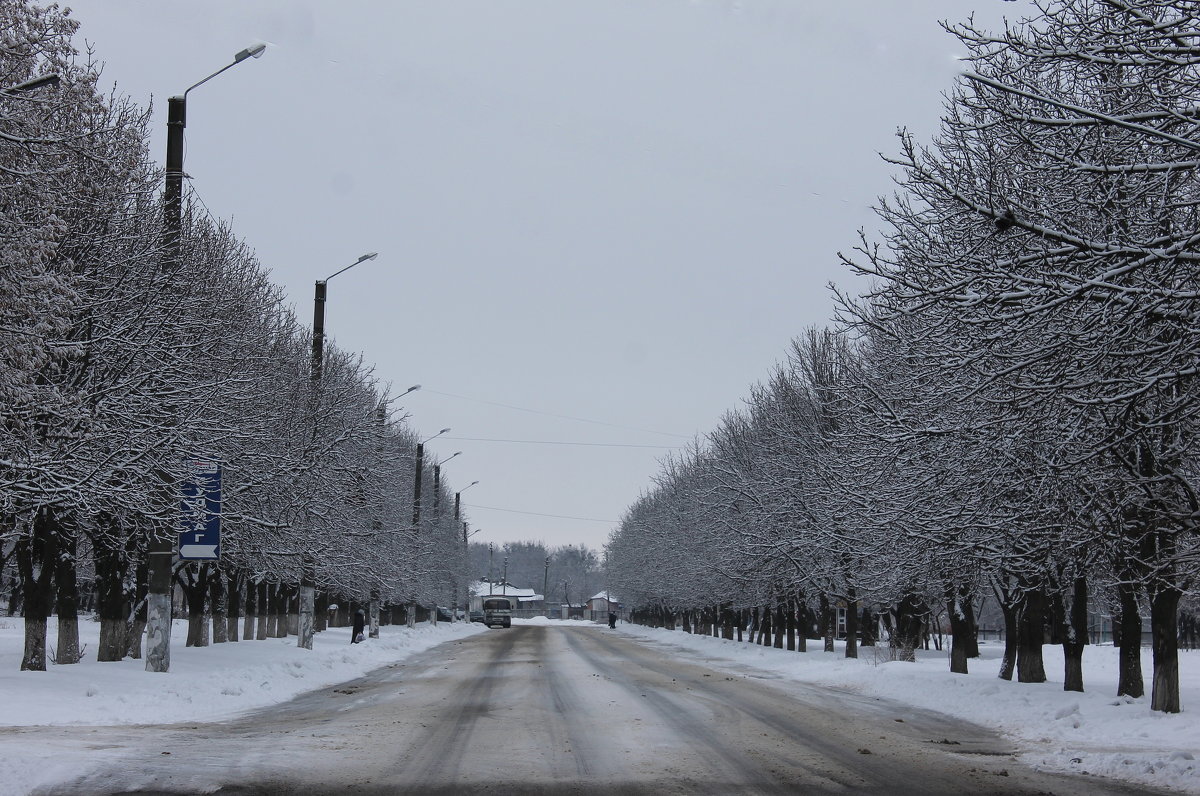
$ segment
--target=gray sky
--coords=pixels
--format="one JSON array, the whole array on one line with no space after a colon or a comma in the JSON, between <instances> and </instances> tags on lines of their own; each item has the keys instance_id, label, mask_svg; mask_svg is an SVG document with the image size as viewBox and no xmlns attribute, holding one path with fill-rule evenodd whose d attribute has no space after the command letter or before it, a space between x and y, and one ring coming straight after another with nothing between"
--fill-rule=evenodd
<instances>
[{"instance_id":1,"label":"gray sky","mask_svg":"<svg viewBox=\"0 0 1200 796\"><path fill-rule=\"evenodd\" d=\"M442 458L463 450L443 471L454 488L479 480L462 498L477 541L603 544L613 524L657 473L665 448L609 446L677 446L713 428L784 355L790 339L833 315L827 282L850 283L835 254L854 245L859 227L878 228L869 206L892 186L876 152L893 152L897 127L932 134L961 50L936 22L967 16L993 26L1029 6L996 0L459 0L262 1L66 0L118 90L155 107L153 155L161 161L165 147L165 100L231 61L233 53L261 39L271 45L264 57L238 66L189 94L185 169L202 201L252 245L308 323L314 283L373 250L381 255L330 281L326 330L341 348L360 352L397 391L421 383L401 404L427 436L448 425L453 431L429 446Z\"/></svg>"}]
</instances>

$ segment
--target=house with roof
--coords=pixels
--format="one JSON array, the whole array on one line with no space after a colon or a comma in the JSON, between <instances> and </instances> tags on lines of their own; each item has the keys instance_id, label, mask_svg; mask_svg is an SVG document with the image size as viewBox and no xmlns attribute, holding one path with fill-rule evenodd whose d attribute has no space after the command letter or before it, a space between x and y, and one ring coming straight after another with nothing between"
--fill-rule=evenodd
<instances>
[{"instance_id":1,"label":"house with roof","mask_svg":"<svg viewBox=\"0 0 1200 796\"><path fill-rule=\"evenodd\" d=\"M607 591L603 591L589 598L585 605L585 616L596 621L607 621L609 612L621 615L621 604L618 598Z\"/></svg>"},{"instance_id":2,"label":"house with roof","mask_svg":"<svg viewBox=\"0 0 1200 796\"><path fill-rule=\"evenodd\" d=\"M505 597L514 600L514 610L540 611L544 608L545 600L544 595L530 588L517 587L501 579L493 583L484 578L469 585L471 611L482 611L482 602L490 597ZM518 617L524 614L513 614Z\"/></svg>"}]
</instances>

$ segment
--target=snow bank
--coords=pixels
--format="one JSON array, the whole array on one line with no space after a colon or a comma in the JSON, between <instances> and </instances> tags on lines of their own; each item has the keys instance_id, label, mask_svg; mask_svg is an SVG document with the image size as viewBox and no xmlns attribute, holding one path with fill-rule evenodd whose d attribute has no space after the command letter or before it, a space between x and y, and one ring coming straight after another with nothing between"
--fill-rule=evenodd
<instances>
[{"instance_id":1,"label":"snow bank","mask_svg":"<svg viewBox=\"0 0 1200 796\"><path fill-rule=\"evenodd\" d=\"M809 652L802 653L621 623L618 630L657 645L682 650L717 667L733 672L745 666L795 682L834 687L938 711L998 730L1020 748L1023 761L1041 769L1094 774L1200 794L1200 678L1200 652L1180 651L1182 714L1168 715L1150 711L1148 698L1116 698L1118 651L1111 646L1089 646L1084 653L1085 693L1063 692L1063 659L1061 646L1043 647L1048 683L1027 685L998 679L1001 644L982 645L982 657L969 661L970 675L950 674L947 652L919 651L917 663L878 660L873 647L860 648L860 659L844 659L844 646L839 642L836 653L824 653L820 642L809 641ZM1149 691L1152 663L1149 649L1143 651L1143 670Z\"/></svg>"},{"instance_id":2,"label":"snow bank","mask_svg":"<svg viewBox=\"0 0 1200 796\"><path fill-rule=\"evenodd\" d=\"M99 631L98 622L80 620L81 643L86 645L84 661L73 665L49 665L46 672L20 672L23 649L23 619L0 617L0 692L4 696L0 713L0 726L63 725L119 725L218 720L287 700L303 692L350 679L453 638L486 630L481 625L461 623L422 624L413 629L390 626L380 627L380 638L351 645L349 628L334 628L314 635L313 651L298 650L295 637L221 644L200 648L185 648L186 620L174 622L170 673L147 673L144 660L99 663L95 660ZM49 636L53 645L55 624L51 619Z\"/></svg>"}]
</instances>

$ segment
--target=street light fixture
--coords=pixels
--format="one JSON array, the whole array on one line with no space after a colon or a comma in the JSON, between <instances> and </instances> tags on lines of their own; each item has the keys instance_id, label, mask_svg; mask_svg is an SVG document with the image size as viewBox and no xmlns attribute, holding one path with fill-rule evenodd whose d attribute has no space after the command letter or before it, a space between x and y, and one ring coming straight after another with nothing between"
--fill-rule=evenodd
<instances>
[{"instance_id":1,"label":"street light fixture","mask_svg":"<svg viewBox=\"0 0 1200 796\"><path fill-rule=\"evenodd\" d=\"M412 522L414 534L418 533L419 529L420 518L424 445L428 442L450 431L452 429L448 427L442 429L437 433L417 444L416 449L414 479Z\"/></svg>"},{"instance_id":2,"label":"street light fixture","mask_svg":"<svg viewBox=\"0 0 1200 796\"><path fill-rule=\"evenodd\" d=\"M189 92L246 59L261 56L267 47L260 42L235 54L233 62L186 89L183 95L168 98L167 143L164 192L164 252L162 271L175 272L182 266L182 189L184 154L184 129L186 125L186 97ZM172 559L174 555L175 539L153 537L148 552L148 570L146 671L168 672L170 664Z\"/></svg>"},{"instance_id":3,"label":"street light fixture","mask_svg":"<svg viewBox=\"0 0 1200 796\"><path fill-rule=\"evenodd\" d=\"M14 85L6 89L0 90L0 94L13 95L37 89L46 86L59 84L61 78L59 74L55 73L49 73L22 82Z\"/></svg>"},{"instance_id":4,"label":"street light fixture","mask_svg":"<svg viewBox=\"0 0 1200 796\"><path fill-rule=\"evenodd\" d=\"M462 454L462 451L458 451L450 456L434 465L434 484L433 511L435 524L440 517L440 478L441 466L452 459Z\"/></svg>"},{"instance_id":5,"label":"street light fixture","mask_svg":"<svg viewBox=\"0 0 1200 796\"><path fill-rule=\"evenodd\" d=\"M376 251L359 256L355 262L339 270L324 280L315 280L311 367L310 377L312 389L311 393L314 443L318 432L318 413L321 381L323 377L323 357L327 282L334 277L367 260L373 260L379 255ZM315 566L311 556L305 552L302 558L299 598L297 646L304 649L312 649L315 608ZM261 55L261 49L257 54L244 49L239 55L239 61L248 57ZM377 637L377 624L372 624L373 637ZM377 616L377 610L371 615Z\"/></svg>"},{"instance_id":6,"label":"street light fixture","mask_svg":"<svg viewBox=\"0 0 1200 796\"><path fill-rule=\"evenodd\" d=\"M472 482L465 487L455 493L455 500L454 517L457 522L459 520L460 516L461 493L475 485L479 484L478 480Z\"/></svg>"},{"instance_id":7,"label":"street light fixture","mask_svg":"<svg viewBox=\"0 0 1200 796\"><path fill-rule=\"evenodd\" d=\"M371 252L360 256L355 262L337 271L323 280L316 280L314 295L314 313L312 343L312 358L311 377L314 385L320 382L323 374L323 358L325 307L327 292L327 282L333 278L363 262L377 258L378 252Z\"/></svg>"}]
</instances>

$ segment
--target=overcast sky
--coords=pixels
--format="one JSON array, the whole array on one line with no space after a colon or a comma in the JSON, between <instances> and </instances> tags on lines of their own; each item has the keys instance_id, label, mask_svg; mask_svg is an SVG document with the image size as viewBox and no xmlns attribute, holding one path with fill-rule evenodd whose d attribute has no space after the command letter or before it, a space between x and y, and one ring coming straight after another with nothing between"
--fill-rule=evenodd
<instances>
[{"instance_id":1,"label":"overcast sky","mask_svg":"<svg viewBox=\"0 0 1200 796\"><path fill-rule=\"evenodd\" d=\"M342 349L360 352L397 391L422 383L401 405L424 435L453 430L428 446L441 459L463 450L443 471L456 489L480 481L461 497L477 541L603 544L624 509L650 484L664 454L711 430L784 355L790 339L833 315L828 282L853 288L835 253L853 247L858 228L879 228L869 208L892 184L878 152L893 152L897 127L930 136L962 51L937 23L969 14L990 27L1027 10L1026 0L854 0L818 3L805 0L204 0L67 0L117 90L155 108L153 155L163 162L166 99L230 62L235 52L259 40L271 44L264 57L237 66L189 95L185 169L199 198L252 246L308 323L315 283L373 250L380 255L329 282L326 331Z\"/></svg>"}]
</instances>

